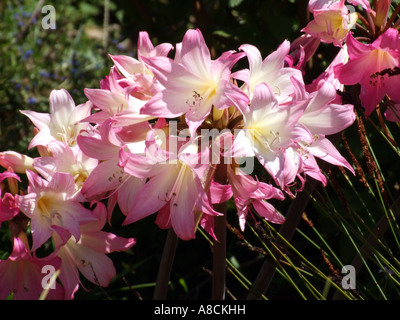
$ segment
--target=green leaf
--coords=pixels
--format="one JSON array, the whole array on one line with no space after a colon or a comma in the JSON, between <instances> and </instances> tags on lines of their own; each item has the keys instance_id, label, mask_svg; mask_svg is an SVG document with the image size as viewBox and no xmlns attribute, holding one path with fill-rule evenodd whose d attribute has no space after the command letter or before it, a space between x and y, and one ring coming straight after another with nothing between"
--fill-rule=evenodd
<instances>
[{"instance_id":1,"label":"green leaf","mask_svg":"<svg viewBox=\"0 0 400 320\"><path fill-rule=\"evenodd\" d=\"M229 0L229 7L233 8L238 6L244 1L242 0Z\"/></svg>"},{"instance_id":2,"label":"green leaf","mask_svg":"<svg viewBox=\"0 0 400 320\"><path fill-rule=\"evenodd\" d=\"M80 12L84 15L94 16L98 14L99 14L99 8L95 6L84 2L80 2L79 5Z\"/></svg>"},{"instance_id":3,"label":"green leaf","mask_svg":"<svg viewBox=\"0 0 400 320\"><path fill-rule=\"evenodd\" d=\"M223 30L217 30L213 31L213 34L224 38L231 38L232 36L231 34Z\"/></svg>"},{"instance_id":4,"label":"green leaf","mask_svg":"<svg viewBox=\"0 0 400 320\"><path fill-rule=\"evenodd\" d=\"M188 294L188 287L186 282L184 278L180 278L179 281L179 283L183 288L186 294L187 292Z\"/></svg>"}]
</instances>

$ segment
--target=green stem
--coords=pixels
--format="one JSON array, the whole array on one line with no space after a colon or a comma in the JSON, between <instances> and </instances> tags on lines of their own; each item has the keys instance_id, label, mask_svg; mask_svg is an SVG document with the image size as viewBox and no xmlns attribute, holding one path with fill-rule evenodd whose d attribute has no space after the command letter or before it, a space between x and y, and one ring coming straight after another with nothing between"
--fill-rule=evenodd
<instances>
[{"instance_id":1,"label":"green stem","mask_svg":"<svg viewBox=\"0 0 400 320\"><path fill-rule=\"evenodd\" d=\"M290 207L286 216L285 221L282 225L278 233L289 242L290 242L293 237L297 227L301 219L303 213L310 199L310 195L316 184L317 180L312 180L307 182L303 191L295 198ZM266 259L263 264L257 277L247 297L248 300L260 299L261 295L265 294L274 276L276 269L276 265L271 264L269 259ZM275 241L275 244L271 251L273 255L277 260L281 256L279 251L275 249L278 248L286 247L285 243L279 236Z\"/></svg>"},{"instance_id":2,"label":"green stem","mask_svg":"<svg viewBox=\"0 0 400 320\"><path fill-rule=\"evenodd\" d=\"M359 273L363 267L366 267L365 261L370 255L374 248L378 246L380 240L389 228L391 223L387 216L383 216L379 222L371 235L367 238L366 243L362 246L360 250L357 251L357 254L352 261L351 265L355 267L356 273ZM398 197L391 206L390 211L391 209L395 220L400 214L400 197ZM343 299L342 295L338 292L334 295L334 300L338 300Z\"/></svg>"}]
</instances>

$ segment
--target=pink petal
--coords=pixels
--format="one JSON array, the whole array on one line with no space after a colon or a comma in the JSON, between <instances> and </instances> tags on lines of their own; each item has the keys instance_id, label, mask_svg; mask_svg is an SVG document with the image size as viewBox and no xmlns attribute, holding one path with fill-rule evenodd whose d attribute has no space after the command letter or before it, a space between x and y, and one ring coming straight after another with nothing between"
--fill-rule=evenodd
<instances>
[{"instance_id":1,"label":"pink petal","mask_svg":"<svg viewBox=\"0 0 400 320\"><path fill-rule=\"evenodd\" d=\"M155 222L155 224L157 224L159 228L164 229L168 229L172 227L171 223L170 214L170 202L168 202L158 211L157 216Z\"/></svg>"},{"instance_id":2,"label":"pink petal","mask_svg":"<svg viewBox=\"0 0 400 320\"><path fill-rule=\"evenodd\" d=\"M138 46L137 44L138 50L138 54L139 58L141 56L149 57L151 53L154 49L154 47L147 32L143 31L141 31L140 33L139 31Z\"/></svg>"},{"instance_id":3,"label":"pink petal","mask_svg":"<svg viewBox=\"0 0 400 320\"><path fill-rule=\"evenodd\" d=\"M260 69L262 65L262 59L260 51L255 46L247 44L244 44L239 47L239 51L240 50L245 52L249 62L249 71L250 73L254 71L256 71ZM244 81L246 80L246 78L247 72L243 74L242 75L240 79ZM238 74L237 72L236 76L239 75L239 76L242 74Z\"/></svg>"},{"instance_id":4,"label":"pink petal","mask_svg":"<svg viewBox=\"0 0 400 320\"><path fill-rule=\"evenodd\" d=\"M65 299L70 300L74 299L74 295L79 288L80 278L79 272L74 261L68 252L66 248L61 247L58 254L62 261L61 270L59 278L65 290Z\"/></svg>"},{"instance_id":5,"label":"pink petal","mask_svg":"<svg viewBox=\"0 0 400 320\"><path fill-rule=\"evenodd\" d=\"M93 231L91 232L87 232L82 235L82 239L79 245L90 248L95 251L101 253L109 253L121 251L125 251L132 247L136 243L133 238L127 238L119 237L112 233L101 231Z\"/></svg>"},{"instance_id":6,"label":"pink petal","mask_svg":"<svg viewBox=\"0 0 400 320\"><path fill-rule=\"evenodd\" d=\"M214 181L212 181L210 187L208 195L210 200L212 204L218 203L222 203L228 201L233 195L232 189L230 185L223 185L218 183Z\"/></svg>"},{"instance_id":7,"label":"pink petal","mask_svg":"<svg viewBox=\"0 0 400 320\"><path fill-rule=\"evenodd\" d=\"M106 160L116 158L120 149L119 146L116 146L107 141L103 140L98 137L87 136L82 134L80 134L77 139L78 144L83 153L90 157L101 160Z\"/></svg>"},{"instance_id":8,"label":"pink petal","mask_svg":"<svg viewBox=\"0 0 400 320\"><path fill-rule=\"evenodd\" d=\"M263 217L267 220L271 222L276 224L280 224L284 223L285 219L271 204L265 201L260 200L257 200L253 201L253 206L259 215Z\"/></svg>"},{"instance_id":9,"label":"pink petal","mask_svg":"<svg viewBox=\"0 0 400 320\"><path fill-rule=\"evenodd\" d=\"M281 43L277 49L265 58L262 64L263 67L265 72L273 72L279 70L279 68L284 68L285 58L288 54L290 49L290 43L287 39Z\"/></svg>"},{"instance_id":10,"label":"pink petal","mask_svg":"<svg viewBox=\"0 0 400 320\"><path fill-rule=\"evenodd\" d=\"M181 63L191 70L195 74L201 77L207 78L209 76L211 64L211 58L209 50L199 29L194 30L191 29L186 32L182 42L181 54L180 52Z\"/></svg>"},{"instance_id":11,"label":"pink petal","mask_svg":"<svg viewBox=\"0 0 400 320\"><path fill-rule=\"evenodd\" d=\"M128 103L122 94L114 93L110 91L106 90L98 89L94 89L84 88L84 92L86 96L93 104L95 106L106 112L111 116L122 111L128 107Z\"/></svg>"},{"instance_id":12,"label":"pink petal","mask_svg":"<svg viewBox=\"0 0 400 320\"><path fill-rule=\"evenodd\" d=\"M56 172L51 179L48 185L48 188L57 193L65 193L68 197L72 196L75 191L75 183L74 179L70 173Z\"/></svg>"},{"instance_id":13,"label":"pink petal","mask_svg":"<svg viewBox=\"0 0 400 320\"><path fill-rule=\"evenodd\" d=\"M316 141L307 149L315 156L323 160L336 165L345 167L349 170L354 174L354 170L350 164L347 161L338 151L330 141L326 138L321 138Z\"/></svg>"},{"instance_id":14,"label":"pink petal","mask_svg":"<svg viewBox=\"0 0 400 320\"><path fill-rule=\"evenodd\" d=\"M129 56L121 55L110 55L110 56L118 70L127 78L134 74L143 72L143 65L137 60Z\"/></svg>"},{"instance_id":15,"label":"pink petal","mask_svg":"<svg viewBox=\"0 0 400 320\"><path fill-rule=\"evenodd\" d=\"M172 226L174 230L178 237L184 240L189 240L195 238L195 223L194 206L199 196L198 191L193 185L194 183L192 175L190 171L187 171L182 178L182 184L183 188L176 190L176 195L171 200L170 210Z\"/></svg>"},{"instance_id":16,"label":"pink petal","mask_svg":"<svg viewBox=\"0 0 400 320\"><path fill-rule=\"evenodd\" d=\"M355 119L354 106L347 104L335 104L331 102L336 98L336 91L333 85L329 82L324 82L320 89L314 93L312 98L305 111L299 121L303 124L313 133L317 133L329 135L342 131L353 123Z\"/></svg>"},{"instance_id":17,"label":"pink petal","mask_svg":"<svg viewBox=\"0 0 400 320\"><path fill-rule=\"evenodd\" d=\"M136 198L136 195L143 186L145 181L144 179L140 179L132 176L133 177L130 177L119 187L118 192L118 204L121 210L124 215L127 215L130 210L133 206Z\"/></svg>"},{"instance_id":18,"label":"pink petal","mask_svg":"<svg viewBox=\"0 0 400 320\"><path fill-rule=\"evenodd\" d=\"M118 165L118 159L111 159L102 162L91 172L89 176L84 183L81 190L83 194L88 200L97 199L101 199L107 196L108 193L113 191L118 188L122 181L123 181L126 174L123 171Z\"/></svg>"},{"instance_id":19,"label":"pink petal","mask_svg":"<svg viewBox=\"0 0 400 320\"><path fill-rule=\"evenodd\" d=\"M50 114L46 113L40 113L33 111L25 110L21 110L20 112L28 117L39 130L48 129L51 121Z\"/></svg>"},{"instance_id":20,"label":"pink petal","mask_svg":"<svg viewBox=\"0 0 400 320\"><path fill-rule=\"evenodd\" d=\"M1 226L1 222L7 221L11 219L19 213L19 209L16 203L15 199L13 195L9 193L5 193L2 199L0 199L0 224Z\"/></svg>"},{"instance_id":21,"label":"pink petal","mask_svg":"<svg viewBox=\"0 0 400 320\"><path fill-rule=\"evenodd\" d=\"M58 127L62 127L66 122L69 122L70 117L73 112L75 108L75 103L68 91L64 89L58 90L52 90L50 94L49 100L50 108L51 119L53 123L57 124Z\"/></svg>"},{"instance_id":22,"label":"pink petal","mask_svg":"<svg viewBox=\"0 0 400 320\"><path fill-rule=\"evenodd\" d=\"M128 214L122 225L126 225L139 220L147 216L156 212L168 202L171 190L178 174L176 166L167 164L163 165L165 169L162 173L150 178L148 182L141 189L136 196L135 204Z\"/></svg>"}]
</instances>

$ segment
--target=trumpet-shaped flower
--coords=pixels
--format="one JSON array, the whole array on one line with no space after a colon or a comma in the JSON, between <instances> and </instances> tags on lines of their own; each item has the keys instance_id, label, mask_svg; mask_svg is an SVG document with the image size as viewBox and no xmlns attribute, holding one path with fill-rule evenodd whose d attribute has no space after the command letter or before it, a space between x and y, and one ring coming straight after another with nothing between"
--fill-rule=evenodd
<instances>
[{"instance_id":1,"label":"trumpet-shaped flower","mask_svg":"<svg viewBox=\"0 0 400 320\"><path fill-rule=\"evenodd\" d=\"M2 188L0 188L0 227L2 222L7 221L11 219L19 213L19 209L17 205L16 204L14 196L11 193L7 192L3 195L2 194ZM6 172L0 173L0 185L4 179L12 178L17 180L20 181L20 180L19 176L14 173L8 171L4 171Z\"/></svg>"},{"instance_id":2,"label":"trumpet-shaped flower","mask_svg":"<svg viewBox=\"0 0 400 320\"><path fill-rule=\"evenodd\" d=\"M86 135L82 134L78 139L78 143L83 153L90 157L96 159L100 162L91 172L85 181L81 190L84 197L88 200L100 200L111 196L115 196L122 212L126 215L132 205L136 191L141 187L144 182L142 177L132 176L124 172L122 168L118 165L120 149L125 146L141 158L136 163L137 170L147 171L147 163L144 155L146 136L151 127L147 122L140 122L130 126L114 127L115 121L111 120L107 120L99 127L99 131L90 132Z\"/></svg>"},{"instance_id":3,"label":"trumpet-shaped flower","mask_svg":"<svg viewBox=\"0 0 400 320\"><path fill-rule=\"evenodd\" d=\"M17 205L22 212L31 219L31 225L33 241L33 250L37 249L47 241L51 236L56 227L67 231L73 235L78 240L80 236L80 224L91 221L95 218L90 210L85 208L77 201L73 198L75 194L75 181L71 174L67 173L56 172L50 181L43 179L36 173L28 170L27 175L29 182L28 193L25 195L15 195Z\"/></svg>"},{"instance_id":4,"label":"trumpet-shaped flower","mask_svg":"<svg viewBox=\"0 0 400 320\"><path fill-rule=\"evenodd\" d=\"M73 299L75 293L79 287L79 273L94 284L107 287L110 281L115 277L116 271L112 261L106 254L130 249L136 243L133 238L125 238L119 237L112 233L103 231L102 230L106 222L107 212L104 204L98 202L93 212L96 220L92 222L81 225L81 238L78 240L73 236L65 238L56 232L53 236L55 245L58 249L57 256L61 258L60 279L65 289L65 299Z\"/></svg>"},{"instance_id":5,"label":"trumpet-shaped flower","mask_svg":"<svg viewBox=\"0 0 400 320\"><path fill-rule=\"evenodd\" d=\"M308 6L308 8L310 12L314 12L314 10L325 9L323 8L328 8L332 5L342 1L343 0L310 0ZM370 4L368 0L347 0L347 2L355 6L361 5L363 9L368 11L369 13L371 10Z\"/></svg>"},{"instance_id":6,"label":"trumpet-shaped flower","mask_svg":"<svg viewBox=\"0 0 400 320\"><path fill-rule=\"evenodd\" d=\"M259 161L271 175L282 189L295 179L301 164L298 155L292 151L290 147L295 146L296 141L300 140L311 141L312 139L311 133L302 125L297 122L303 113L307 104L306 99L298 104L279 105L275 95L271 88L266 84L260 84L256 88L249 108L243 113L245 130L235 138L232 147L232 154L237 156L256 156ZM244 151L239 150L245 147Z\"/></svg>"},{"instance_id":7,"label":"trumpet-shaped flower","mask_svg":"<svg viewBox=\"0 0 400 320\"><path fill-rule=\"evenodd\" d=\"M297 142L299 146L296 151L299 153L302 159L302 169L305 174L309 175L326 185L326 179L323 175L314 157L319 158L332 164L345 167L354 174L354 170L351 166L335 147L325 136L337 133L349 127L355 120L354 106L349 104L339 104L338 100L335 85L328 81L326 81L322 78L316 85L316 90L310 93L306 92L304 85L294 79L294 84L297 88L296 99L309 101L304 112L298 121L302 124L312 133L313 137L312 141L306 141L299 139Z\"/></svg>"},{"instance_id":8,"label":"trumpet-shaped flower","mask_svg":"<svg viewBox=\"0 0 400 320\"><path fill-rule=\"evenodd\" d=\"M338 65L347 63L349 59L349 55L347 50L347 46L348 45L344 44L339 51L336 56L331 63L318 77L313 80L311 84L305 86L308 92L312 92L317 91L323 83L328 82L332 83L336 90L343 91L344 86L336 77L334 72L334 68ZM341 100L340 96L338 94L336 101L340 104Z\"/></svg>"},{"instance_id":9,"label":"trumpet-shaped flower","mask_svg":"<svg viewBox=\"0 0 400 320\"><path fill-rule=\"evenodd\" d=\"M321 9L313 9L314 20L310 21L306 27L302 31L318 38L323 42L328 43L332 43L336 46L341 46L348 33L354 26L358 18L358 13L354 12L350 13L343 0L335 3Z\"/></svg>"},{"instance_id":10,"label":"trumpet-shaped flower","mask_svg":"<svg viewBox=\"0 0 400 320\"><path fill-rule=\"evenodd\" d=\"M70 173L74 178L77 197L80 196L81 187L91 172L98 166L98 160L87 156L82 152L78 146L73 147L73 148L58 140L55 140L49 143L48 147L51 152L51 156L47 157L38 157L33 160L33 166L38 173L47 180L50 181L53 176L56 172L61 172ZM83 201L86 199L82 198L80 199Z\"/></svg>"},{"instance_id":11,"label":"trumpet-shaped flower","mask_svg":"<svg viewBox=\"0 0 400 320\"><path fill-rule=\"evenodd\" d=\"M117 72L114 67L110 70L110 75L107 79L108 82L105 88L95 89L85 88L84 92L89 101L93 104L94 108L98 108L100 111L94 113L86 118L85 121L101 124L108 119L112 119L119 122L119 126L129 125L153 119L155 117L144 114L140 112L146 102L128 94L124 87L119 83L117 81Z\"/></svg>"},{"instance_id":12,"label":"trumpet-shaped flower","mask_svg":"<svg viewBox=\"0 0 400 320\"><path fill-rule=\"evenodd\" d=\"M147 32L141 31L139 35L137 47L138 47L138 59L123 55L110 55L110 56L118 70L123 76L118 82L120 84L124 87L125 92L141 100L148 100L152 97L151 88L154 81L154 76L150 69L146 67L145 63L143 62L142 57L148 58L158 56L167 56L169 52L174 48L170 43L163 43L154 47Z\"/></svg>"},{"instance_id":13,"label":"trumpet-shaped flower","mask_svg":"<svg viewBox=\"0 0 400 320\"><path fill-rule=\"evenodd\" d=\"M291 77L294 77L302 82L303 78L301 71L290 67L285 67L285 60L289 53L290 47L289 41L284 41L277 49L263 60L260 52L255 46L247 44L241 45L239 49L246 53L249 64L249 69L244 69L234 73L233 77L244 82L243 90L247 93L250 99L253 95L258 84L264 83L268 84L273 90L277 100L280 103L289 103L292 99L294 93L294 89L291 81Z\"/></svg>"},{"instance_id":14,"label":"trumpet-shaped flower","mask_svg":"<svg viewBox=\"0 0 400 320\"><path fill-rule=\"evenodd\" d=\"M193 134L210 112L213 106L219 109L224 109L235 104L247 105L249 99L240 89L231 82L231 67L242 55L227 52L215 60L211 60L211 56L200 30L188 30L185 35L174 60L161 56L149 58L142 57L143 60L153 72L156 79L161 85L154 88L154 97L141 109L142 113L160 117L167 117L171 118L185 114L186 120Z\"/></svg>"},{"instance_id":15,"label":"trumpet-shaped flower","mask_svg":"<svg viewBox=\"0 0 400 320\"><path fill-rule=\"evenodd\" d=\"M269 203L266 200L273 198L283 200L284 198L282 191L268 184L256 180L252 177L241 172L238 168L234 169L232 166L228 166L227 172L227 176L232 189L232 193L234 197L235 204L238 211L239 224L242 231L244 231L248 213L251 212L252 208L263 218L273 223L282 224L286 219Z\"/></svg>"},{"instance_id":16,"label":"trumpet-shaped flower","mask_svg":"<svg viewBox=\"0 0 400 320\"><path fill-rule=\"evenodd\" d=\"M57 271L60 267L61 260L53 254L45 258L38 258L30 254L27 242L22 240L21 238L15 237L14 240L13 251L7 260L0 260L0 300L4 300L11 295L13 300L37 300L40 296L44 289L43 283L43 279L46 274L42 272L44 266L51 266ZM48 299L61 299L64 293L64 289L57 282L54 289L49 290Z\"/></svg>"},{"instance_id":17,"label":"trumpet-shaped flower","mask_svg":"<svg viewBox=\"0 0 400 320\"><path fill-rule=\"evenodd\" d=\"M197 213L203 213L211 215L220 215L211 206L210 202L202 184L201 179L209 165L209 149L205 148L199 153L196 145L192 143L187 143L180 147L178 154L171 152L161 150L159 154L164 155L160 159L159 163L154 163L153 168L148 174L149 178L148 182L143 186L137 194L135 202L127 216L123 224L126 225L139 220L156 212L159 211L158 218L159 226L163 228L171 226L175 232L181 239L188 240L194 238L198 220ZM133 155L121 149L120 165L124 167L125 172L136 175L136 168L131 162ZM154 150L159 148L154 139L150 147L154 146Z\"/></svg>"},{"instance_id":18,"label":"trumpet-shaped flower","mask_svg":"<svg viewBox=\"0 0 400 320\"><path fill-rule=\"evenodd\" d=\"M53 90L50 94L49 103L50 101L50 113L39 113L34 111L26 110L20 112L28 117L39 131L31 141L28 148L32 148L36 146L47 146L50 141L55 140L59 140L71 146L76 145L76 140L80 131L88 127L88 123L81 123L80 121L89 115L92 107L91 103L89 102L76 106L70 94L65 89Z\"/></svg>"},{"instance_id":19,"label":"trumpet-shaped flower","mask_svg":"<svg viewBox=\"0 0 400 320\"><path fill-rule=\"evenodd\" d=\"M365 109L367 115L370 115L383 98L387 94L396 101L400 101L400 96L398 88L400 81L400 75L390 76L382 71L389 71L399 67L400 49L400 43L399 34L396 29L390 28L370 44L359 43L350 33L347 37L347 44L349 55L349 61L344 64L340 64L333 68L337 78L343 85L350 85L361 84L360 98L362 105Z\"/></svg>"}]
</instances>

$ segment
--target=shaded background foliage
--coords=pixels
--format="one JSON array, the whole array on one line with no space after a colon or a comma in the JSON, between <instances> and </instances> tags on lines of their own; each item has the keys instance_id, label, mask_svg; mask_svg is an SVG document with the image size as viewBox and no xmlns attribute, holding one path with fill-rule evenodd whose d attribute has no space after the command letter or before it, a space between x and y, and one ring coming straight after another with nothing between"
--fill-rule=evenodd
<instances>
[{"instance_id":1,"label":"shaded background foliage","mask_svg":"<svg viewBox=\"0 0 400 320\"><path fill-rule=\"evenodd\" d=\"M208 1L196 0L125 0L58 1L53 3L38 1L5 0L0 3L0 112L0 149L17 151L35 157L36 151L26 149L33 134L33 125L18 110L27 109L48 113L48 98L52 89L66 88L79 105L87 100L83 92L83 88L98 88L101 80L108 72L113 63L106 53L136 56L136 44L139 31L147 31L155 45L162 42L178 43L188 28L200 28L214 57L227 50L237 50L242 43L256 44L264 58L286 39L292 41L301 35L300 31L311 18L307 10L308 1L225 0ZM360 161L360 169L350 184L339 168L329 167L326 172L330 179L327 189L317 188L307 210L307 219L301 221L291 244L328 276L340 282L340 263L349 264L357 252L346 232L351 227L358 229L358 234L368 235L382 215L382 203L371 194L376 176L370 169L357 125L353 125L344 136L337 136L339 148L348 161L352 156ZM155 225L153 216L125 227L120 227L124 218L119 212L114 215L110 229L119 236L134 237L138 243L128 252L111 254L117 270L117 275L108 288L101 288L83 280L86 290L80 290L76 295L76 299L151 299L166 233ZM276 235L270 226L265 226L257 217L250 217L244 234L240 234L234 205L228 204L228 252L229 268L236 271L227 273L228 298L245 298L250 284L255 278L267 254L266 249ZM210 298L212 258L210 245L199 232L195 241L179 242L172 274L168 299L206 299ZM396 199L399 188L398 174L399 164L398 154L389 148L374 119L364 120L368 128L367 132L382 168L389 168L385 175L387 190L393 190L391 197ZM287 268L288 276L274 277L267 294L268 299L297 299L302 297L288 279L299 276L297 268L305 273L312 272L299 256L289 250L288 254L296 267ZM382 266L374 263L371 269L376 278L360 273L358 280L364 284L360 289L369 297L382 298L381 294L374 284L375 280L389 287L388 297L399 297L397 288L380 273ZM336 54L337 48L322 44L317 54L308 65L304 81L309 82L325 68ZM52 3L56 10L56 30L46 30L41 27L41 6ZM0 229L0 259L6 258L10 250L9 234L5 226ZM399 247L395 237L389 236L383 250L391 257L398 257ZM285 213L292 200L288 199L283 202L274 204ZM104 19L105 3L109 4L109 19ZM326 284L323 279L316 279L316 286L323 288ZM308 285L304 282L297 285L303 290ZM361 247L365 241L366 236L356 244ZM345 148L347 142L351 147L352 155ZM373 185L368 188L365 181ZM334 296L332 290L327 297ZM399 129L393 124L392 130Z\"/></svg>"}]
</instances>

